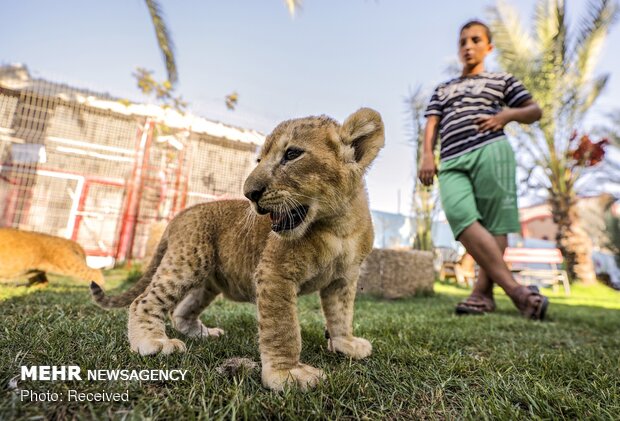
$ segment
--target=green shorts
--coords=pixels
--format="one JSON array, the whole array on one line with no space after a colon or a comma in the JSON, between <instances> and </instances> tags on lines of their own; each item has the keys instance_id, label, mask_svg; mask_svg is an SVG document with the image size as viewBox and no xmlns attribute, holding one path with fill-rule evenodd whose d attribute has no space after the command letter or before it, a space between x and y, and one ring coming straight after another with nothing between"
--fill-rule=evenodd
<instances>
[{"instance_id":1,"label":"green shorts","mask_svg":"<svg viewBox=\"0 0 620 421\"><path fill-rule=\"evenodd\" d=\"M456 240L465 229L477 220L493 235L502 235L513 232L521 232L517 202L516 185L515 179L516 169L515 157L511 146L504 136L489 144L452 159L444 160L439 167L439 184L442 206Z\"/></svg>"}]
</instances>

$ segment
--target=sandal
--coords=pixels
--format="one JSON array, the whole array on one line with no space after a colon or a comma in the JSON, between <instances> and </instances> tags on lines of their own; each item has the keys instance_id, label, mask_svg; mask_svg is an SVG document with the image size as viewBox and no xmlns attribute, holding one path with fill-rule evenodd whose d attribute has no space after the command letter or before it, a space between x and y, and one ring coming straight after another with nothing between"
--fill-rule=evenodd
<instances>
[{"instance_id":1,"label":"sandal","mask_svg":"<svg viewBox=\"0 0 620 421\"><path fill-rule=\"evenodd\" d=\"M544 320L549 303L548 298L540 294L537 287L528 287L522 286L516 290L515 295L512 299L522 315L527 318L533 320Z\"/></svg>"},{"instance_id":2,"label":"sandal","mask_svg":"<svg viewBox=\"0 0 620 421\"><path fill-rule=\"evenodd\" d=\"M491 312L495 311L496 306L494 300L485 296L472 294L464 300L458 303L455 309L455 313L458 315L480 315Z\"/></svg>"}]
</instances>

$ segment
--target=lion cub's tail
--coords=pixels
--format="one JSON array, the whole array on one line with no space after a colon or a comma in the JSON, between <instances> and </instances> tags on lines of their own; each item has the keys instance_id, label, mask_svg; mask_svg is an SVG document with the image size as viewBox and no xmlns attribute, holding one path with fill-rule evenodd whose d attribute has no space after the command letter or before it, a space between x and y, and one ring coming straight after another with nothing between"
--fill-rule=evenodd
<instances>
[{"instance_id":1,"label":"lion cub's tail","mask_svg":"<svg viewBox=\"0 0 620 421\"><path fill-rule=\"evenodd\" d=\"M125 307L132 303L136 297L140 295L147 287L151 281L167 249L167 232L165 232L159 244L155 253L148 266L146 271L142 276L130 289L119 295L115 296L107 296L100 286L95 281L91 282L90 287L92 297L96 304L103 308L107 309L112 308Z\"/></svg>"}]
</instances>

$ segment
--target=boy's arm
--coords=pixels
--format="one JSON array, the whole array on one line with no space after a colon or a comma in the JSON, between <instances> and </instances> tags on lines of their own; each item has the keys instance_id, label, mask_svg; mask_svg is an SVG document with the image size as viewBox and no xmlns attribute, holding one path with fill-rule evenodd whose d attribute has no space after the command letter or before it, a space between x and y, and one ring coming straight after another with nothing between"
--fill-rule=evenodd
<instances>
[{"instance_id":1,"label":"boy's arm","mask_svg":"<svg viewBox=\"0 0 620 421\"><path fill-rule=\"evenodd\" d=\"M418 176L423 185L428 186L433 184L435 174L437 169L435 164L434 153L434 148L437 137L439 118L440 116L432 115L427 118L424 135L423 144L422 156L419 163L420 167L419 166Z\"/></svg>"},{"instance_id":2,"label":"boy's arm","mask_svg":"<svg viewBox=\"0 0 620 421\"><path fill-rule=\"evenodd\" d=\"M478 131L494 131L501 130L508 123L512 121L516 121L520 123L529 124L533 123L541 118L542 114L542 111L536 102L530 99L530 100L525 101L517 107L511 108L505 108L497 114L493 115L488 115L479 117L475 121L478 125Z\"/></svg>"}]
</instances>

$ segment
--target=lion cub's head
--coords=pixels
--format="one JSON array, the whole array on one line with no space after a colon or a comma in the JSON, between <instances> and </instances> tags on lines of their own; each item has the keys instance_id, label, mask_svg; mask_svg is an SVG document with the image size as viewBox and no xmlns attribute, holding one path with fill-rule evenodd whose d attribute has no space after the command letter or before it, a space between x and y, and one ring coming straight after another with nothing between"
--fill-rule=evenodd
<instances>
[{"instance_id":1,"label":"lion cub's head","mask_svg":"<svg viewBox=\"0 0 620 421\"><path fill-rule=\"evenodd\" d=\"M334 120L325 116L289 120L279 124L267 138L258 158L258 165L247 178L244 187L244 195L252 201L258 214L270 214L273 231L286 238L297 238L303 235L311 224L320 219L343 215L348 209L352 200L363 188L363 175L384 144L384 125L378 112L364 107L348 117L342 126Z\"/></svg>"}]
</instances>

